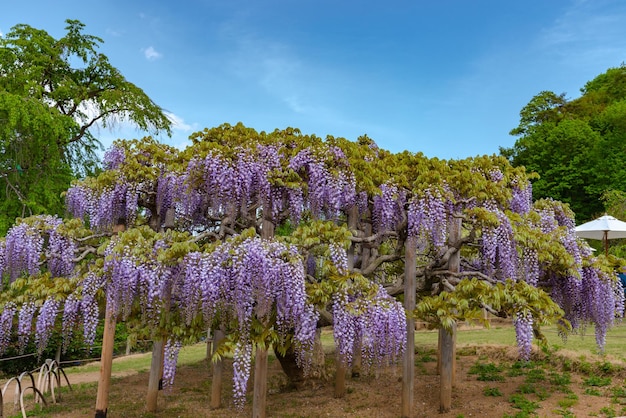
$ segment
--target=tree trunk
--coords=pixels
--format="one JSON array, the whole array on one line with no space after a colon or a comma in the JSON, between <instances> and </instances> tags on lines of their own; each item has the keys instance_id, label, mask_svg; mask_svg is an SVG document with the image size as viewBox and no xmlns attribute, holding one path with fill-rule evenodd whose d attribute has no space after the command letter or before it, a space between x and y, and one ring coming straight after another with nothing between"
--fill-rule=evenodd
<instances>
[{"instance_id":1,"label":"tree trunk","mask_svg":"<svg viewBox=\"0 0 626 418\"><path fill-rule=\"evenodd\" d=\"M366 269L370 261L371 249L366 245L362 245L361 252L361 270ZM371 222L367 221L364 224L364 237L368 237L372 235L372 226ZM367 211L366 217L369 217L369 211Z\"/></svg>"},{"instance_id":2,"label":"tree trunk","mask_svg":"<svg viewBox=\"0 0 626 418\"><path fill-rule=\"evenodd\" d=\"M284 356L275 350L275 354L280 364L283 371L286 375L288 379L288 389L300 389L309 378L316 379L323 379L326 377L324 348L321 342L321 328L316 329L316 335L311 362L307 371L306 377L304 370L298 366L295 350L290 346Z\"/></svg>"},{"instance_id":3,"label":"tree trunk","mask_svg":"<svg viewBox=\"0 0 626 418\"><path fill-rule=\"evenodd\" d=\"M287 376L288 380L288 389L300 389L305 379L304 375L304 371L297 365L296 355L291 345L286 351L285 355L280 354L276 349L275 354L280 364L282 369Z\"/></svg>"}]
</instances>

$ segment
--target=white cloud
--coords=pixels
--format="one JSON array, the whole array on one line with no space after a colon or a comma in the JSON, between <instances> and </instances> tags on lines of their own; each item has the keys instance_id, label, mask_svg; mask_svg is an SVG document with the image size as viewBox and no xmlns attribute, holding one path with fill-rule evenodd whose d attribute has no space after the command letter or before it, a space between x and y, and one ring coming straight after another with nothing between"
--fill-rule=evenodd
<instances>
[{"instance_id":1,"label":"white cloud","mask_svg":"<svg viewBox=\"0 0 626 418\"><path fill-rule=\"evenodd\" d=\"M108 28L104 31L108 34L106 35L110 35L114 37L118 37L122 36L123 32L110 28Z\"/></svg>"},{"instance_id":2,"label":"white cloud","mask_svg":"<svg viewBox=\"0 0 626 418\"><path fill-rule=\"evenodd\" d=\"M170 112L165 112L166 116L172 123L172 128L175 130L179 130L184 132L188 132L195 128L196 123L191 125L187 123L185 123L184 119Z\"/></svg>"},{"instance_id":3,"label":"white cloud","mask_svg":"<svg viewBox=\"0 0 626 418\"><path fill-rule=\"evenodd\" d=\"M158 59L162 57L164 55L158 51L151 46L147 48L142 50L145 56L149 61L153 61Z\"/></svg>"},{"instance_id":4,"label":"white cloud","mask_svg":"<svg viewBox=\"0 0 626 418\"><path fill-rule=\"evenodd\" d=\"M269 95L283 103L288 109L297 114L311 116L328 111L319 97L321 93L310 63L305 62L293 47L288 43L264 37L252 31L245 23L245 21L230 21L223 23L220 29L220 35L222 39L232 46L227 62L231 69L231 73L248 82L254 83Z\"/></svg>"},{"instance_id":5,"label":"white cloud","mask_svg":"<svg viewBox=\"0 0 626 418\"><path fill-rule=\"evenodd\" d=\"M626 14L626 8L619 3L611 2L594 2L578 1L554 22L553 26L545 29L539 41L543 52L558 57L566 64L572 67L583 67L596 69L600 66L605 68L618 66L623 60L626 49L622 41L626 35L626 28L623 24Z\"/></svg>"},{"instance_id":6,"label":"white cloud","mask_svg":"<svg viewBox=\"0 0 626 418\"><path fill-rule=\"evenodd\" d=\"M0 31L0 37L3 37L4 35L2 31Z\"/></svg>"}]
</instances>

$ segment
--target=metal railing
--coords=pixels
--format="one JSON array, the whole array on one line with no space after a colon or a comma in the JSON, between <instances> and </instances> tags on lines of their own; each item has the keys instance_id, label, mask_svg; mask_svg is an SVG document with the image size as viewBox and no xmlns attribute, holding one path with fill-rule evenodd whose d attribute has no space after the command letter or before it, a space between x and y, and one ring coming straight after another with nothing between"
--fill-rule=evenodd
<instances>
[{"instance_id":1,"label":"metal railing","mask_svg":"<svg viewBox=\"0 0 626 418\"><path fill-rule=\"evenodd\" d=\"M48 403L44 394L49 394L53 404L60 400L60 393L56 393L62 386L62 376L71 392L73 390L65 372L55 360L48 359L39 368L32 371L26 371L17 376L11 378L4 384L0 393L0 418L4 418L4 399L8 389L13 383L14 387L14 411L20 410L23 418L27 417L25 406L24 396L29 390L33 392L34 400L36 404L41 403L46 407Z\"/></svg>"}]
</instances>

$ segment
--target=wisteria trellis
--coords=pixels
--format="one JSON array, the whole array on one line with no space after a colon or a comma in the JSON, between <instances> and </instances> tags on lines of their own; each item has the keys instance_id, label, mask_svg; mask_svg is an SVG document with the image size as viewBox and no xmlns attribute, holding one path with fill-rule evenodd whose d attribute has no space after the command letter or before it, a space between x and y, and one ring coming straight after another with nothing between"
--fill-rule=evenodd
<instances>
[{"instance_id":1,"label":"wisteria trellis","mask_svg":"<svg viewBox=\"0 0 626 418\"><path fill-rule=\"evenodd\" d=\"M305 365L319 314L324 309L334 317L336 343L349 363L356 337L368 343L360 345L369 362L392 361L402 354L405 313L393 298L397 278L379 274L383 268L402 261L401 248L406 238L419 239L421 259L419 274L425 278L420 292L433 293L450 290L441 285L446 259L469 243L475 249L462 254L462 274L491 281L520 280L547 290L575 328L587 322L595 323L597 343L602 346L606 331L623 309L623 292L573 234L573 216L556 201L532 202L527 175L496 156L446 162L408 153L393 154L380 149L366 137L354 142L333 138L323 140L290 130L250 136L250 130L227 126L197 134L188 150L180 151L150 141L118 141L105 155L103 175L76 183L67 193L68 208L75 217L83 218L94 234L108 241L107 231L121 218L134 227L144 222L152 227L136 227L110 240L102 254L84 256L85 237L74 235L61 218L37 217L14 226L0 243L0 272L10 283L24 276L52 275L74 278L77 291L20 304L5 301L0 319L0 351L6 347L15 317L19 339L24 345L34 329L38 347L43 347L57 319L62 318L64 336L73 336L73 324L83 322L85 339L92 343L98 312L97 292L102 288L112 310L127 315L138 300L146 321L157 321L160 305L179 312L179 320L188 322L200 315L207 325L216 318L237 321L235 390L241 401L249 372L250 320L274 320L281 339L292 333ZM344 243L328 243L326 252L312 249L321 242L287 245L278 237L263 243L257 236L263 219L294 228L319 219L341 226L354 206L358 209L357 229L351 231L350 244L354 261L349 269ZM325 280L332 276L344 276L344 286L336 288L323 305L310 303L306 290L310 283ZM522 357L529 356L533 318L521 307L512 313ZM167 346L165 374L171 379L180 339L174 334ZM446 234L450 220L462 217L464 233L460 242L450 242ZM350 275L366 275L375 291L349 287ZM304 269L314 258L332 267ZM166 212L173 217L165 224Z\"/></svg>"}]
</instances>

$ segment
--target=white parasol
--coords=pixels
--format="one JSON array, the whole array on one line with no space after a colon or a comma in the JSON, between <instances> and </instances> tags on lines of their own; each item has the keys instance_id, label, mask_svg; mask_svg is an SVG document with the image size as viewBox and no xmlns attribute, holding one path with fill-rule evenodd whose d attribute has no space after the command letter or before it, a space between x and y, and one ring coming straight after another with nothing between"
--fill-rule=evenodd
<instances>
[{"instance_id":1,"label":"white parasol","mask_svg":"<svg viewBox=\"0 0 626 418\"><path fill-rule=\"evenodd\" d=\"M613 239L626 238L626 222L621 221L609 215L605 215L576 227L575 229L577 237L600 240L604 241L605 252L608 257L608 240Z\"/></svg>"}]
</instances>

